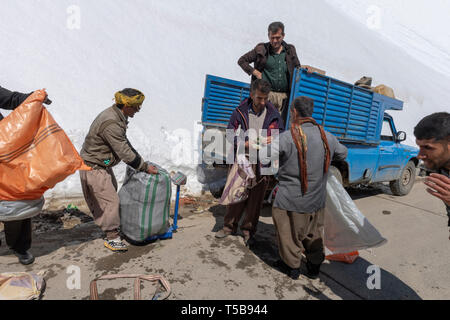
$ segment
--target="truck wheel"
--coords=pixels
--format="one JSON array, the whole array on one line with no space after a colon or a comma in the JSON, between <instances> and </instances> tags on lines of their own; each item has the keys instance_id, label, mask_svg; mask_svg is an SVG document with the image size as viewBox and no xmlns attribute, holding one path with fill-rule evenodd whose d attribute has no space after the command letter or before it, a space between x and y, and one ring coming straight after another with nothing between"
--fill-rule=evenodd
<instances>
[{"instance_id":1,"label":"truck wheel","mask_svg":"<svg viewBox=\"0 0 450 320\"><path fill-rule=\"evenodd\" d=\"M343 185L343 180L342 175L338 168L334 166L331 165L329 168L329 172L335 176L341 185Z\"/></svg>"},{"instance_id":2,"label":"truck wheel","mask_svg":"<svg viewBox=\"0 0 450 320\"><path fill-rule=\"evenodd\" d=\"M390 188L393 194L397 196L403 196L408 194L414 185L416 173L416 169L415 164L411 161L410 160L404 168L399 179L390 182Z\"/></svg>"}]
</instances>

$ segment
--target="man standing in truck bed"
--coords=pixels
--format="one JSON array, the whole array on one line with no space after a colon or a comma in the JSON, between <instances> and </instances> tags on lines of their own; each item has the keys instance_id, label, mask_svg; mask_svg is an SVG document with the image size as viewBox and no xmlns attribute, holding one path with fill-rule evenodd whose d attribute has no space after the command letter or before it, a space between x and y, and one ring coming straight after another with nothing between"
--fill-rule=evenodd
<instances>
[{"instance_id":1,"label":"man standing in truck bed","mask_svg":"<svg viewBox=\"0 0 450 320\"><path fill-rule=\"evenodd\" d=\"M94 217L95 223L100 226L106 235L105 247L113 251L126 251L127 247L120 238L119 233L120 222L119 209L119 197L117 193L117 182L112 167L116 165L122 160L128 165L139 171L146 172L150 174L157 174L157 168L148 165L131 145L126 136L126 131L129 117L134 117L135 113L139 112L145 97L143 93L135 89L127 88L115 94L115 104L99 114L93 122L86 137L80 154L87 165L91 167L93 171L80 171L80 176L83 193L88 206Z\"/></svg>"},{"instance_id":2,"label":"man standing in truck bed","mask_svg":"<svg viewBox=\"0 0 450 320\"><path fill-rule=\"evenodd\" d=\"M300 63L294 45L288 44L284 41L284 25L280 22L272 22L268 28L269 43L259 43L255 48L244 55L238 60L238 64L247 74L252 76L252 82L256 79L263 79L269 82L272 88L268 98L281 114L284 104L287 103L292 82L293 73L295 68L300 67ZM249 65L254 62L254 67Z\"/></svg>"}]
</instances>

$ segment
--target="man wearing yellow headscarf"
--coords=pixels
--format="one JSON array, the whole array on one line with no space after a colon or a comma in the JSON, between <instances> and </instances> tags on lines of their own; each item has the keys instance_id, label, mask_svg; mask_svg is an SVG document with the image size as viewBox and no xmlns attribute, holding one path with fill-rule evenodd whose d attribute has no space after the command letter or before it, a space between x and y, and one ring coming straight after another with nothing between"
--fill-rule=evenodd
<instances>
[{"instance_id":1,"label":"man wearing yellow headscarf","mask_svg":"<svg viewBox=\"0 0 450 320\"><path fill-rule=\"evenodd\" d=\"M127 247L120 237L118 230L120 225L119 206L119 197L117 193L117 182L113 172L112 167L123 161L134 169L152 174L157 174L157 169L153 166L149 166L132 146L127 138L126 133L129 118L133 118L135 113L139 112L145 97L143 93L135 89L127 88L115 93L115 104L99 114L93 122L83 144L80 154L86 164L94 170L88 171L80 171L80 176L84 197L94 217L95 223L102 228L106 235L105 247L113 251L126 251Z\"/></svg>"}]
</instances>

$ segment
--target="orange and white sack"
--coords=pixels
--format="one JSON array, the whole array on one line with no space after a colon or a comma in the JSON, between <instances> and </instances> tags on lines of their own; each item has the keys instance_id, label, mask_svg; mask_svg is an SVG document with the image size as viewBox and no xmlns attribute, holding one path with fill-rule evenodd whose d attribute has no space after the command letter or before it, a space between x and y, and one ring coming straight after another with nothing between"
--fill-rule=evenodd
<instances>
[{"instance_id":1,"label":"orange and white sack","mask_svg":"<svg viewBox=\"0 0 450 320\"><path fill-rule=\"evenodd\" d=\"M46 95L45 90L38 90L32 94L18 107L0 122L0 200L35 200L40 198L46 190L54 187L57 183L62 181L68 176L79 170L91 170L84 163L68 137L42 104Z\"/></svg>"}]
</instances>

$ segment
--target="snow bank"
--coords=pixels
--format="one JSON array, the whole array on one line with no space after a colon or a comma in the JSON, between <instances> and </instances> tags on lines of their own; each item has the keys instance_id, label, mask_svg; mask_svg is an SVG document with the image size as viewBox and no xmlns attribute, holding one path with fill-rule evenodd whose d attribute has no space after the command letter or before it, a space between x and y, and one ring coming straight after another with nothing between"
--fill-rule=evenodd
<instances>
[{"instance_id":1,"label":"snow bank","mask_svg":"<svg viewBox=\"0 0 450 320\"><path fill-rule=\"evenodd\" d=\"M399 16L404 17L422 10L424 2L408 0L408 6L393 5L385 1L374 1L394 17L385 26L385 34L370 29L355 18L368 3L356 0L346 1L346 7L336 5L337 1L285 0L281 2L232 0L221 2L202 0L181 1L175 0L158 1L144 0L123 1L113 0L58 0L22 0L5 5L0 13L3 24L0 33L2 39L0 85L14 90L26 92L45 86L53 103L48 109L69 135L79 151L92 121L97 114L113 103L112 99L115 92L126 87L134 87L144 92L147 98L141 111L130 121L128 137L144 158L157 163L170 170L180 170L189 175L187 191L197 195L203 188L197 179L197 161L199 145L198 122L201 117L201 104L206 73L244 81L250 80L237 64L237 59L259 42L267 41L267 25L274 20L284 21L286 28L286 41L295 44L302 64L309 64L326 70L328 75L349 82L354 82L364 75L374 77L374 85L383 83L394 88L397 97L405 102L405 112L392 112L399 130L407 131L409 144L414 144L412 133L414 125L425 115L435 111L448 110L450 80L445 74L449 67L444 63L448 48L448 23L446 19L438 19L427 22L427 30L413 38L415 20L395 20ZM47 193L47 197L66 197L81 194L78 174L74 174ZM433 5L434 12L449 8L445 1L435 1ZM124 165L115 168L119 182L123 179ZM418 37L429 46L416 45ZM436 30L440 30L439 39L434 38Z\"/></svg>"}]
</instances>

